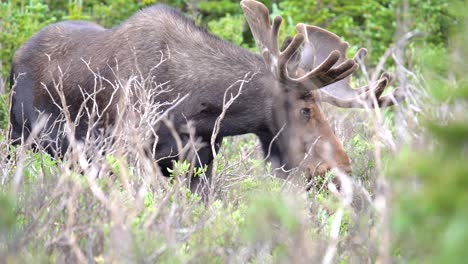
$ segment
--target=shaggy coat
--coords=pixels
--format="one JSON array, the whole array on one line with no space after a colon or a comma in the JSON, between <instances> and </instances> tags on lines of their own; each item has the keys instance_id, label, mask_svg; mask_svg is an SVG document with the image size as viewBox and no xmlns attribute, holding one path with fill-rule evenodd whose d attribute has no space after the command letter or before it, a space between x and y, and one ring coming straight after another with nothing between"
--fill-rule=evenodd
<instances>
[{"instance_id":1,"label":"shaggy coat","mask_svg":"<svg viewBox=\"0 0 468 264\"><path fill-rule=\"evenodd\" d=\"M313 96L297 98L295 94L284 94L261 56L222 40L212 35L179 12L164 5L156 5L140 11L115 28L106 29L94 23L73 21L61 22L47 26L25 43L14 55L11 76L13 91L11 100L10 137L17 143L28 137L41 112L51 116L47 125L52 126L54 120L60 116L60 98L53 87L58 85L63 91L71 117L75 118L83 102L83 90L93 94L96 80L93 72L99 74L105 82L101 83L103 90L96 94L97 103L102 109L109 104L99 129L113 124L117 102L121 93L115 92L111 83L128 80L133 76L150 76L159 84L165 83L170 92L159 95L155 100L162 102L170 102L181 96L189 95L171 114L176 128L183 134L182 127L190 120L196 128L196 136L208 145L199 151L201 166L211 163L213 157L209 144L215 122L222 110L223 97L227 88L250 73L255 75L250 82L244 84L241 95L230 107L222 123L216 143L226 136L253 133L259 137L265 153L270 153L269 157L275 167L285 166L291 168L297 165L311 145L299 144L297 152L303 156L294 159L287 150L292 138L313 142L318 138L308 138L308 132L292 131L286 127L277 141L272 141L288 120L283 111L292 111L297 118L305 122L331 146L327 148L345 170L349 171L349 160L325 119ZM164 174L176 157L160 159L174 154L176 144L168 128L160 126L157 133L159 137L154 158L158 160ZM59 126L51 129L50 137L60 139L55 146L46 146L50 153L63 153L68 147L68 142L61 134L63 128ZM78 140L83 139L88 128L89 120L83 115L74 135ZM324 151L325 146L319 147L316 151ZM312 167L320 163L319 157ZM237 93L238 85L232 92ZM154 142L145 142L150 146ZM156 67L161 60L166 60ZM298 101L292 105L291 100Z\"/></svg>"}]
</instances>

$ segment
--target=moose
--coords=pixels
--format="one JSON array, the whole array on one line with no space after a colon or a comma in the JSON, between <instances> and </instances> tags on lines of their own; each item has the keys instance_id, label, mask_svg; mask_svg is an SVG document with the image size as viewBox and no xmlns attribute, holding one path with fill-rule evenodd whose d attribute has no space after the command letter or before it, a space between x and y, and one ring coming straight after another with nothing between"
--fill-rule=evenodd
<instances>
[{"instance_id":1,"label":"moose","mask_svg":"<svg viewBox=\"0 0 468 264\"><path fill-rule=\"evenodd\" d=\"M71 118L76 119L82 106L90 107L83 97L83 91L96 96L94 103L102 112L100 125L95 128L97 134L113 126L117 105L116 101L124 92L113 90L110 84L129 79L137 73L154 79L171 87L170 92L159 94L154 101L169 102L182 95L189 95L170 111L174 128L183 135L183 126L189 121L194 125L197 139L207 144L198 151L198 166L210 165L214 157L210 142L217 118L223 111L223 99L228 88L249 73L253 73L250 80L242 83L242 90L237 90L239 96L226 111L215 139L216 149L220 147L223 137L252 133L258 136L263 150L274 168L287 171L298 167L310 177L322 176L334 167L345 173L351 173L351 163L340 141L335 135L321 107L321 102L344 108L383 107L392 105L401 100L398 90L383 96L383 92L392 80L392 75L385 73L376 83L358 88L351 88L351 76L358 68L358 61L368 53L363 47L352 60L346 57L348 45L336 35L324 29L300 23L296 27L297 35L286 38L280 48L278 37L282 18L278 16L270 21L269 10L262 3L252 0L242 0L240 4L257 46L260 55L234 45L211 34L178 11L164 5L155 5L139 11L115 28L106 29L92 22L69 21L52 24L41 30L17 50L13 58L11 76L11 100L9 136L14 145L23 142L31 135L40 114L49 116L43 130L49 130L47 137L54 140L55 144L41 143L49 153L62 155L70 147L62 126L54 126L54 121L60 117L63 110L58 102L63 101ZM176 148L175 139L169 128L160 125L156 129L159 139L152 154L165 175L178 155L173 155ZM74 136L78 141L83 140L92 120L84 114L76 127ZM105 81L97 93L94 86L96 71ZM61 96L54 86L59 75ZM150 147L156 142L143 142Z\"/></svg>"}]
</instances>

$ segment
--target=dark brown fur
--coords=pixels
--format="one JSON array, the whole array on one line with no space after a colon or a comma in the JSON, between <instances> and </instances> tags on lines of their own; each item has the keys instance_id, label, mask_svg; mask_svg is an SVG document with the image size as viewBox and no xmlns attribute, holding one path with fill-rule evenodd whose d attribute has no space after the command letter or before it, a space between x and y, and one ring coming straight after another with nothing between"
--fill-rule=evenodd
<instances>
[{"instance_id":1,"label":"dark brown fur","mask_svg":"<svg viewBox=\"0 0 468 264\"><path fill-rule=\"evenodd\" d=\"M166 82L173 91L156 98L160 101L172 101L179 95L191 94L181 105L172 111L175 125L179 129L189 120L194 122L198 137L209 144L215 121L222 109L222 101L226 89L237 80L243 79L247 72L257 73L251 82L246 83L241 95L231 107L222 123L217 142L221 142L222 137L250 133L258 134L264 150L268 152L272 140L286 123L285 129L271 145L271 159L275 167L284 166L288 169L300 165L306 152L310 154L305 164L311 175L322 174L332 167L339 167L348 172L350 168L349 160L322 113L313 96L306 98L290 89L287 93L281 88L282 84L276 81L260 56L215 37L196 25L179 12L163 5L157 5L140 11L116 28L106 29L90 22L60 22L46 27L29 40L17 51L13 60L12 80L15 78L10 119L11 127L10 132L12 141L19 142L22 137L26 138L37 120L38 112L44 112L52 116L49 126L59 112L52 99L58 100L58 95L50 88L54 86L52 80L63 76L63 89L71 115L75 117L83 101L79 86L91 93L94 86L94 77L84 62L88 62L91 69L110 81L125 80L135 75L154 76L159 84ZM169 155L175 147L175 142L167 128L161 127L158 132L160 139L157 146L156 160ZM98 105L106 105L114 89L104 83L106 89L97 95ZM201 164L210 164L213 158L210 148L206 147L200 151ZM84 117L76 131L76 139L82 139L87 129L87 121ZM51 153L62 152L69 146L63 137L57 146L48 148ZM159 161L163 172L172 165L169 159ZM151 69L161 60L161 52L169 59L151 72ZM112 124L112 118L107 118L101 127ZM50 137L60 137L60 127ZM111 107L107 116L112 117L116 107ZM304 109L309 109L310 117L304 116ZM44 85L53 93L51 98ZM314 144L314 150L310 153L310 147Z\"/></svg>"}]
</instances>

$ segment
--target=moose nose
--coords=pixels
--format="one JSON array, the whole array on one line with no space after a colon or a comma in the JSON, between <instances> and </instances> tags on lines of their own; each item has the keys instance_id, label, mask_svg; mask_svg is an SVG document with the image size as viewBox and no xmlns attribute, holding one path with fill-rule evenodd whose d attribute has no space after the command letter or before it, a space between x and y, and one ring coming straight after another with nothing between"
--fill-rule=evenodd
<instances>
[{"instance_id":1,"label":"moose nose","mask_svg":"<svg viewBox=\"0 0 468 264\"><path fill-rule=\"evenodd\" d=\"M340 168L346 175L351 176L352 174L352 170L350 165L349 164L345 164L347 165L340 166Z\"/></svg>"},{"instance_id":2,"label":"moose nose","mask_svg":"<svg viewBox=\"0 0 468 264\"><path fill-rule=\"evenodd\" d=\"M345 173L347 176L351 176L352 172L352 171L351 167L349 163L343 164L338 165L337 167L333 167L326 163L323 163L313 168L309 168L308 183L308 189L314 185L313 181L314 182L323 180L326 175L326 173L330 171L334 168L340 169L341 173ZM331 181L337 186L338 190L340 185L338 179L339 178L335 177Z\"/></svg>"},{"instance_id":3,"label":"moose nose","mask_svg":"<svg viewBox=\"0 0 468 264\"><path fill-rule=\"evenodd\" d=\"M323 176L328 172L335 168L325 163L323 163L316 167L314 171L312 171L314 175L311 176ZM344 164L342 165L338 165L337 168L338 169L342 172L349 176L352 174L352 170L350 164Z\"/></svg>"},{"instance_id":4,"label":"moose nose","mask_svg":"<svg viewBox=\"0 0 468 264\"><path fill-rule=\"evenodd\" d=\"M323 163L316 166L306 168L308 173L307 177L307 181L308 185L307 189L309 189L318 182L322 182L325 178L327 172L331 171L331 167L327 164Z\"/></svg>"},{"instance_id":5,"label":"moose nose","mask_svg":"<svg viewBox=\"0 0 468 264\"><path fill-rule=\"evenodd\" d=\"M315 173L313 173L317 176L325 176L325 174L331 170L331 168L328 164L324 163L321 164L317 167Z\"/></svg>"}]
</instances>

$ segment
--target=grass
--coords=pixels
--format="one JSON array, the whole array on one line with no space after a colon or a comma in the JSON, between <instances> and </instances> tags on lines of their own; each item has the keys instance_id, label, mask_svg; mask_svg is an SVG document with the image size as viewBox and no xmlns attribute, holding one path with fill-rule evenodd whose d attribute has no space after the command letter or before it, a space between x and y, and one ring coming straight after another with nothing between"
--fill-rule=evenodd
<instances>
[{"instance_id":1,"label":"grass","mask_svg":"<svg viewBox=\"0 0 468 264\"><path fill-rule=\"evenodd\" d=\"M389 147L379 147L374 142L386 143L380 136L389 134L366 124L373 113L358 109L346 112L330 110L329 115L338 136L342 139L353 161L355 174L351 182L351 194L327 188L326 181L306 192L302 180L286 181L273 177L263 159L257 139L251 135L226 139L217 157L216 175L212 184L212 198L208 204L201 203L201 197L190 192L186 183L186 176L192 173L190 163L181 161L177 175L170 179L160 176L152 161L136 150L117 145L107 154L98 156L90 163L83 164L80 154L72 153L62 161L56 161L47 154L28 151L21 146L10 150L4 130L1 136L2 153L0 167L2 171L0 229L0 257L8 263L141 263L258 263L309 262L339 263L373 262L385 257L382 243L389 231L387 215L389 198L385 188L387 180L383 175L383 159L375 153L393 155ZM79 153L89 152L90 145L84 145ZM8 160L7 154L17 158Z\"/></svg>"}]
</instances>

